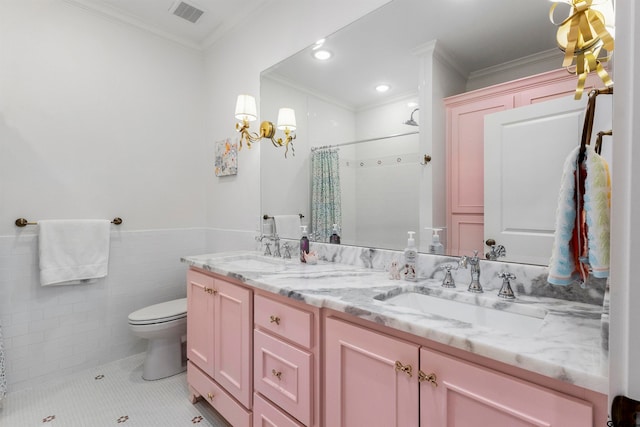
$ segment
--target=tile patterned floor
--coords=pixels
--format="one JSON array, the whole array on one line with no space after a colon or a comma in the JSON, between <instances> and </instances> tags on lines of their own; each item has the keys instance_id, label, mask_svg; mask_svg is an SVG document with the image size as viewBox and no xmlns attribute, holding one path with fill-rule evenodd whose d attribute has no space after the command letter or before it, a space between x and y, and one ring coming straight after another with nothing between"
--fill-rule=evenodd
<instances>
[{"instance_id":1,"label":"tile patterned floor","mask_svg":"<svg viewBox=\"0 0 640 427\"><path fill-rule=\"evenodd\" d=\"M198 402L195 406L190 403L185 373L154 381L144 381L141 377L144 354L140 354L70 376L61 380L49 383L35 389L23 390L13 393L9 391L3 409L0 409L0 427L106 427L110 426L131 427L174 427L187 426L210 427L230 427L227 423L204 402Z\"/></svg>"}]
</instances>

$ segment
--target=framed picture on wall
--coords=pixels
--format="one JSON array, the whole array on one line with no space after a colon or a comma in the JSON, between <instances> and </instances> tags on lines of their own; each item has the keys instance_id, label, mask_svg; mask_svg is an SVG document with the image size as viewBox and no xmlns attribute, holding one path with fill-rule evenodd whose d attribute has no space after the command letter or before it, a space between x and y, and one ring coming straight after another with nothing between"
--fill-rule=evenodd
<instances>
[{"instance_id":1,"label":"framed picture on wall","mask_svg":"<svg viewBox=\"0 0 640 427\"><path fill-rule=\"evenodd\" d=\"M215 143L215 175L219 177L222 176L236 175L238 171L238 140L232 141L230 137L226 139Z\"/></svg>"}]
</instances>

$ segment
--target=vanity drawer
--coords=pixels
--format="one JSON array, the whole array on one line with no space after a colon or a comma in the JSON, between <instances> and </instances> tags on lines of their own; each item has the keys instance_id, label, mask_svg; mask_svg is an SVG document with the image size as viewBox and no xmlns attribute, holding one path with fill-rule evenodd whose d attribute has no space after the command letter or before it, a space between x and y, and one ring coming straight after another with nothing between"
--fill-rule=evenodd
<instances>
[{"instance_id":1,"label":"vanity drawer","mask_svg":"<svg viewBox=\"0 0 640 427\"><path fill-rule=\"evenodd\" d=\"M254 390L261 393L305 425L309 425L311 420L312 384L312 373L313 355L275 338L259 330L254 330Z\"/></svg>"},{"instance_id":2,"label":"vanity drawer","mask_svg":"<svg viewBox=\"0 0 640 427\"><path fill-rule=\"evenodd\" d=\"M254 403L253 408L254 412L253 421L253 427L304 427L303 425L291 418L273 405L261 396L257 394L254 394Z\"/></svg>"},{"instance_id":3,"label":"vanity drawer","mask_svg":"<svg viewBox=\"0 0 640 427\"><path fill-rule=\"evenodd\" d=\"M231 424L235 427L251 427L252 423L252 413L246 409L236 401L221 387L197 367L189 361L187 365L187 383L195 390Z\"/></svg>"},{"instance_id":4,"label":"vanity drawer","mask_svg":"<svg viewBox=\"0 0 640 427\"><path fill-rule=\"evenodd\" d=\"M254 300L254 323L258 326L306 348L311 348L313 344L312 337L313 317L313 313L296 308L290 306L259 295L255 295Z\"/></svg>"}]
</instances>

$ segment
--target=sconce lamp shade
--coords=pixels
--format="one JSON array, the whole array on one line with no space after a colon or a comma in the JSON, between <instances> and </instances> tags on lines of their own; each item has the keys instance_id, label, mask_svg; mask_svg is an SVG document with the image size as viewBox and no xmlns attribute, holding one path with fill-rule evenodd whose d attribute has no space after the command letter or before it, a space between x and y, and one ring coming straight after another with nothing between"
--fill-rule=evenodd
<instances>
[{"instance_id":1,"label":"sconce lamp shade","mask_svg":"<svg viewBox=\"0 0 640 427\"><path fill-rule=\"evenodd\" d=\"M295 111L290 108L280 108L279 110L277 124L277 128L281 130L287 129L290 131L294 131L296 128L296 124Z\"/></svg>"},{"instance_id":2,"label":"sconce lamp shade","mask_svg":"<svg viewBox=\"0 0 640 427\"><path fill-rule=\"evenodd\" d=\"M242 94L238 95L235 112L235 116L237 120L255 121L257 118L257 111L255 98L250 95Z\"/></svg>"}]
</instances>

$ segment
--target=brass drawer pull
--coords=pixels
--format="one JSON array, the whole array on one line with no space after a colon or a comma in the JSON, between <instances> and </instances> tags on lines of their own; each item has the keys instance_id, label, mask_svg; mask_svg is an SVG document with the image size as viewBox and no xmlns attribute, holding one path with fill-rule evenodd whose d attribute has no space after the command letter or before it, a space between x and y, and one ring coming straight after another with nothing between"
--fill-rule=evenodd
<instances>
[{"instance_id":1,"label":"brass drawer pull","mask_svg":"<svg viewBox=\"0 0 640 427\"><path fill-rule=\"evenodd\" d=\"M215 295L219 292L218 291L212 288L209 288L205 287L204 289L206 293L212 294Z\"/></svg>"},{"instance_id":2,"label":"brass drawer pull","mask_svg":"<svg viewBox=\"0 0 640 427\"><path fill-rule=\"evenodd\" d=\"M412 377L412 366L410 365L405 365L400 362L401 361L396 361L395 363L395 367L396 371L401 371L405 373L410 377Z\"/></svg>"},{"instance_id":3,"label":"brass drawer pull","mask_svg":"<svg viewBox=\"0 0 640 427\"><path fill-rule=\"evenodd\" d=\"M271 315L270 318L270 323L275 323L276 325L280 325L280 317L275 315Z\"/></svg>"},{"instance_id":4,"label":"brass drawer pull","mask_svg":"<svg viewBox=\"0 0 640 427\"><path fill-rule=\"evenodd\" d=\"M435 373L426 374L422 371L421 370L419 371L418 380L420 382L425 382L425 381L430 383L435 387L439 386L438 385L437 381L437 377Z\"/></svg>"},{"instance_id":5,"label":"brass drawer pull","mask_svg":"<svg viewBox=\"0 0 640 427\"><path fill-rule=\"evenodd\" d=\"M274 369L272 369L272 372L273 376L277 377L279 381L280 380L281 380L282 373L281 371L277 371Z\"/></svg>"},{"instance_id":6,"label":"brass drawer pull","mask_svg":"<svg viewBox=\"0 0 640 427\"><path fill-rule=\"evenodd\" d=\"M210 391L207 396L209 400L213 400L214 396Z\"/></svg>"}]
</instances>

